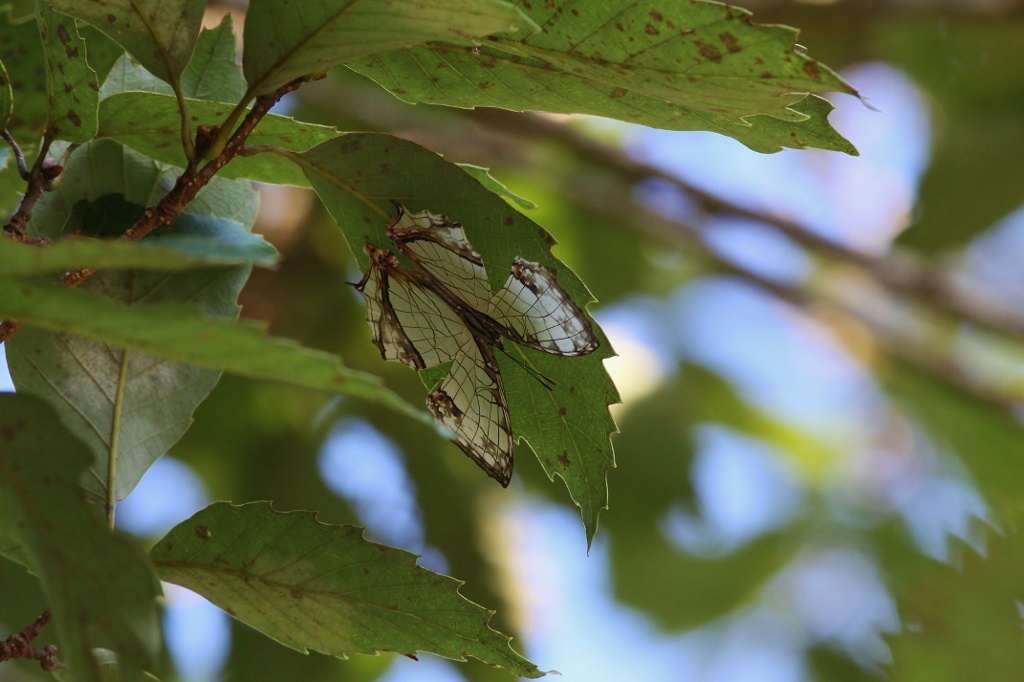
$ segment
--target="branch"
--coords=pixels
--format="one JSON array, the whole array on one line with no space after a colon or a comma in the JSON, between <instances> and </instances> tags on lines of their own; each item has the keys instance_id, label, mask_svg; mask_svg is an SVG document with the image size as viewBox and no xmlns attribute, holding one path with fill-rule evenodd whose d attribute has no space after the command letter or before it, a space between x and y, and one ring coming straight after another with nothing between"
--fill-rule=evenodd
<instances>
[{"instance_id":1,"label":"branch","mask_svg":"<svg viewBox=\"0 0 1024 682\"><path fill-rule=\"evenodd\" d=\"M216 131L207 130L201 126L197 133L197 152L169 192L163 196L156 206L146 208L142 217L121 236L120 241L137 241L160 227L171 225L184 209L224 166L243 151L245 141L273 106L285 95L300 87L308 79L300 78L283 85L273 93L257 98L253 106L217 156L200 168L203 161L201 157L203 143L208 144L216 137ZM62 286L75 287L97 272L97 268L84 268L66 273L59 281ZM5 341L21 327L19 322L8 320L0 324L0 343ZM23 229L31 215L31 209L39 197L35 196L27 208L26 216L21 224ZM18 213L21 214L26 207L27 194Z\"/></svg>"},{"instance_id":2,"label":"branch","mask_svg":"<svg viewBox=\"0 0 1024 682\"><path fill-rule=\"evenodd\" d=\"M49 645L41 649L32 648L30 644L40 635L42 630L52 617L50 611L46 610L32 623L0 643L0 662L18 658L32 659L39 661L43 671L50 672L64 667L54 657L57 651L57 646Z\"/></svg>"},{"instance_id":3,"label":"branch","mask_svg":"<svg viewBox=\"0 0 1024 682\"><path fill-rule=\"evenodd\" d=\"M929 339L907 332L902 324L895 325L888 322L886 312L852 300L853 296L838 295L829 290L842 287L799 285L771 279L737 264L718 254L706 240L706 231L666 217L649 209L632 205L629 192L608 183L596 183L592 181L568 182L562 192L575 201L608 216L638 232L678 246L685 252L706 264L711 270L740 278L770 293L777 298L799 308L810 310L823 309L868 328L878 343L888 354L927 371L941 380L978 400L1011 414L1024 400L1024 395L999 389L976 379L955 359L942 353ZM887 298L883 304L893 304ZM900 322L907 322L901 315Z\"/></svg>"},{"instance_id":4,"label":"branch","mask_svg":"<svg viewBox=\"0 0 1024 682\"><path fill-rule=\"evenodd\" d=\"M894 251L885 256L876 257L842 245L817 234L812 230L796 222L750 210L697 188L659 168L636 161L619 149L596 140L568 126L534 114L521 114L499 109L476 109L466 115L491 130L551 141L567 148L579 158L633 183L651 179L664 181L692 198L706 216L722 214L750 219L772 227L818 255L853 266L868 274L889 290L930 306L986 330L1024 341L1024 317L1010 313L986 301L967 295L963 290L925 266L919 257L904 251Z\"/></svg>"}]
</instances>

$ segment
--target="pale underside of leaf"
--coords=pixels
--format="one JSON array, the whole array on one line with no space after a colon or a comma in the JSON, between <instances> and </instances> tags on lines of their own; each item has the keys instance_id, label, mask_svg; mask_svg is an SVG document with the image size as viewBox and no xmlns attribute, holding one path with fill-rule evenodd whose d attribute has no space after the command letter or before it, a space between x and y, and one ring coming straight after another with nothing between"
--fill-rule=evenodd
<instances>
[{"instance_id":1,"label":"pale underside of leaf","mask_svg":"<svg viewBox=\"0 0 1024 682\"><path fill-rule=\"evenodd\" d=\"M100 678L91 650L99 640L118 650L127 680L139 679L142 667L153 662L159 646L159 632L154 603L160 589L142 552L135 541L109 532L95 512L78 494L77 483L91 459L87 448L64 429L52 408L38 398L17 394L0 394L0 515L11 523L35 574L40 578L59 638L59 655L80 682L98 682Z\"/></svg>"},{"instance_id":2,"label":"pale underside of leaf","mask_svg":"<svg viewBox=\"0 0 1024 682\"><path fill-rule=\"evenodd\" d=\"M261 325L211 319L192 306L163 304L130 307L84 292L19 280L0 280L0 316L54 331L85 336L114 346L125 347L151 355L254 378L274 380L336 394L350 395L377 402L427 423L431 422L425 412L414 409L395 394L382 386L378 377L345 368L334 355L303 348L288 340L268 337Z\"/></svg>"},{"instance_id":3,"label":"pale underside of leaf","mask_svg":"<svg viewBox=\"0 0 1024 682\"><path fill-rule=\"evenodd\" d=\"M210 239L182 237L177 239L165 239L155 243L131 243L109 240L99 240L84 238L62 240L50 245L36 247L0 239L0 278L11 278L52 273L60 273L82 267L94 267L106 269L141 269L174 270L213 265L229 265L254 262L263 265L272 265L276 259L273 247L260 239L235 247Z\"/></svg>"},{"instance_id":4,"label":"pale underside of leaf","mask_svg":"<svg viewBox=\"0 0 1024 682\"><path fill-rule=\"evenodd\" d=\"M172 96L155 93L127 92L105 98L100 105L100 129L97 137L113 139L160 162L183 167L186 161L180 146L180 121L176 101ZM250 145L273 145L287 150L302 151L337 136L339 132L331 127L299 122L287 117L270 114L264 118L246 142ZM253 156L236 158L218 173L221 178L246 178L269 183L309 186L301 170L289 160L275 154L260 154ZM199 100L187 100L193 124L217 125L231 112L231 105Z\"/></svg>"},{"instance_id":5,"label":"pale underside of leaf","mask_svg":"<svg viewBox=\"0 0 1024 682\"><path fill-rule=\"evenodd\" d=\"M191 59L181 76L181 90L186 98L234 103L238 102L244 95L246 86L240 68L235 59L235 37L232 27L232 14L226 14L220 25L214 29L202 29ZM154 76L130 55L123 55L114 65L101 87L100 98L104 99L112 95L130 91L153 92L172 95L173 91L170 85Z\"/></svg>"},{"instance_id":6,"label":"pale underside of leaf","mask_svg":"<svg viewBox=\"0 0 1024 682\"><path fill-rule=\"evenodd\" d=\"M312 512L277 513L264 501L235 507L223 502L212 505L176 527L150 551L161 578L196 591L238 619L286 645L301 651L312 649L340 657L353 653L372 654L385 649L410 655L422 650L459 661L470 656L525 677L541 677L538 668L509 648L509 638L487 626L492 613L458 594L459 581L416 567L414 554L365 541L360 528L322 524Z\"/></svg>"}]
</instances>

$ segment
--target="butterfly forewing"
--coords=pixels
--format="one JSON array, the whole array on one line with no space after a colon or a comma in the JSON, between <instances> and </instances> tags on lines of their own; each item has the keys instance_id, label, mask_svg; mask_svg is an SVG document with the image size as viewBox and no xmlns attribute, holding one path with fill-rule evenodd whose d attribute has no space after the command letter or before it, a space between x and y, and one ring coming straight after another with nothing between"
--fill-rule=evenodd
<instances>
[{"instance_id":1,"label":"butterfly forewing","mask_svg":"<svg viewBox=\"0 0 1024 682\"><path fill-rule=\"evenodd\" d=\"M399 214L387 231L389 236L403 255L434 277L474 309L484 311L492 295L482 258L472 247L466 238L462 226L449 220L446 216L433 214L427 211L415 214L408 213L404 207L398 205Z\"/></svg>"},{"instance_id":2,"label":"butterfly forewing","mask_svg":"<svg viewBox=\"0 0 1024 682\"><path fill-rule=\"evenodd\" d=\"M506 329L510 338L520 344L550 353L567 356L585 355L596 349L599 343L585 314L558 283L554 272L545 266L516 257L513 262L510 277L490 301L489 314Z\"/></svg>"},{"instance_id":3,"label":"butterfly forewing","mask_svg":"<svg viewBox=\"0 0 1024 682\"><path fill-rule=\"evenodd\" d=\"M456 434L455 444L491 476L505 487L510 481L513 465L513 442L510 418L500 371L488 340L475 336L461 348L452 365L449 375L442 385L428 396L427 403L438 422Z\"/></svg>"},{"instance_id":4,"label":"butterfly forewing","mask_svg":"<svg viewBox=\"0 0 1024 682\"><path fill-rule=\"evenodd\" d=\"M370 253L381 254L371 265L364 278L356 287L367 300L367 321L371 329L372 338L385 360L402 362L416 370L426 369L452 360L469 337L466 326L456 313L434 293L403 276L403 272L395 262L390 268L388 254L369 245Z\"/></svg>"}]
</instances>

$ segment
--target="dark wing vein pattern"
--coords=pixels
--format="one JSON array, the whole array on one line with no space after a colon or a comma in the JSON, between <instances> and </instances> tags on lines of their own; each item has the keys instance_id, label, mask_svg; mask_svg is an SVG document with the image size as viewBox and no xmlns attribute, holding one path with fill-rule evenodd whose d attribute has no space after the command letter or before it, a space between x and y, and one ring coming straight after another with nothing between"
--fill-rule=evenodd
<instances>
[{"instance_id":1,"label":"dark wing vein pattern","mask_svg":"<svg viewBox=\"0 0 1024 682\"><path fill-rule=\"evenodd\" d=\"M452 441L492 477L506 487L512 475L514 440L505 392L493 348L500 347L502 336L533 349L564 356L580 356L594 351L600 344L586 315L557 282L555 271L541 264L514 257L507 281L497 293L492 293L483 260L467 240L463 227L443 216L425 211L411 215L401 204L395 203L398 213L386 230L396 249L416 267L407 269L392 253L367 242L363 247L371 262L362 280L354 285L367 300L367 318L374 342L385 360L400 361L418 371L452 361L448 377L426 400L437 421L456 435Z\"/></svg>"},{"instance_id":2,"label":"dark wing vein pattern","mask_svg":"<svg viewBox=\"0 0 1024 682\"><path fill-rule=\"evenodd\" d=\"M503 486L509 485L513 466L513 441L510 417L500 372L491 346L479 336L474 336L460 351L453 363L449 375L439 388L428 396L427 403L438 422L457 435L453 442L488 474Z\"/></svg>"}]
</instances>

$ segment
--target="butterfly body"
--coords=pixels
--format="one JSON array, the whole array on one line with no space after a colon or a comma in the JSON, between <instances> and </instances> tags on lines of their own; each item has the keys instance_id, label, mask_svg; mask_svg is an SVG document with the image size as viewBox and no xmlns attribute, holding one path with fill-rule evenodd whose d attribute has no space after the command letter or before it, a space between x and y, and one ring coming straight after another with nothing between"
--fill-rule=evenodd
<instances>
[{"instance_id":1,"label":"butterfly body","mask_svg":"<svg viewBox=\"0 0 1024 682\"><path fill-rule=\"evenodd\" d=\"M461 225L428 211L411 215L397 202L398 215L387 228L387 236L413 267L404 266L394 253L366 241L363 251L370 257L370 266L356 287L367 301L367 317L373 340L385 360L399 361L418 371L451 361L448 377L427 397L427 405L439 423L455 434L454 443L502 486L509 484L513 465L513 434L504 388L494 349L502 349L502 337L536 350L569 357L590 353L600 345L585 315L558 284L553 269L515 256L504 287L492 293L482 258L468 242Z\"/></svg>"}]
</instances>

